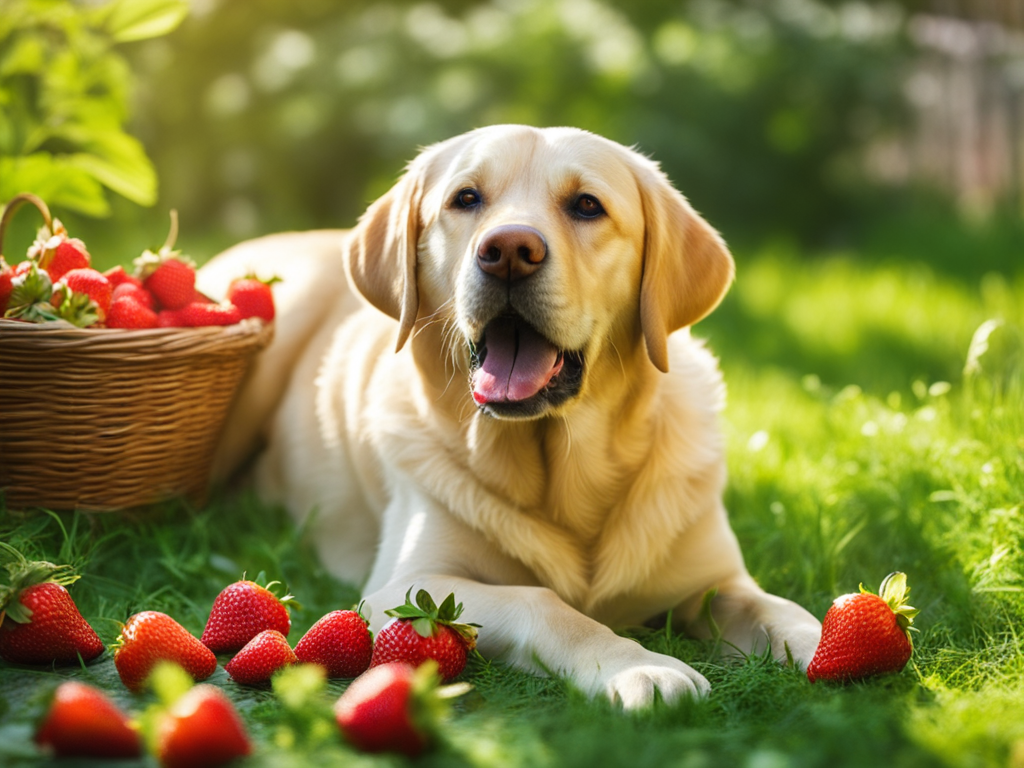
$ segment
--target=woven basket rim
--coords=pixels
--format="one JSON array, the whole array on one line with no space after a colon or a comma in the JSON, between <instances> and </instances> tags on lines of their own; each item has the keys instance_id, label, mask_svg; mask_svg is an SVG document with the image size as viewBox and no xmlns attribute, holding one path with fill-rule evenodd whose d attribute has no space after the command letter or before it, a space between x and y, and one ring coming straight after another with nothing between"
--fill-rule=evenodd
<instances>
[{"instance_id":1,"label":"woven basket rim","mask_svg":"<svg viewBox=\"0 0 1024 768\"><path fill-rule=\"evenodd\" d=\"M216 354L229 353L233 350L243 353L266 346L273 334L274 322L267 323L258 318L250 318L233 325L191 328L120 329L98 328L73 328L46 323L29 323L0 318L0 348L12 352L46 351L55 353L70 352L102 356L108 359L113 356L139 361L158 359L166 356Z\"/></svg>"}]
</instances>

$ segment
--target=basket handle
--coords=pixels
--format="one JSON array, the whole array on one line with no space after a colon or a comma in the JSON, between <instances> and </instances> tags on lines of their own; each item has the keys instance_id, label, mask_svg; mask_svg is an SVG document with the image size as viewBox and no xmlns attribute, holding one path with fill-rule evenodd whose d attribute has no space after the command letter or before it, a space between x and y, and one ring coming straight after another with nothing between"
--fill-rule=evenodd
<instances>
[{"instance_id":1,"label":"basket handle","mask_svg":"<svg viewBox=\"0 0 1024 768\"><path fill-rule=\"evenodd\" d=\"M31 193L20 193L11 199L4 208L0 223L0 256L3 256L3 242L7 227L15 212L26 202L32 203L42 214L46 226L51 232L53 228L53 221L52 216L45 202L37 196Z\"/></svg>"}]
</instances>

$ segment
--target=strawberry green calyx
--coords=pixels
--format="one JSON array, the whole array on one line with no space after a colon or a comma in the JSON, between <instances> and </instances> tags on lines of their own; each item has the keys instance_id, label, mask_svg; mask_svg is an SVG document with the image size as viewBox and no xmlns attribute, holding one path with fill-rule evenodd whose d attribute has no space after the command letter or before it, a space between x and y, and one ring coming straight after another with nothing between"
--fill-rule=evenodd
<instances>
[{"instance_id":1,"label":"strawberry green calyx","mask_svg":"<svg viewBox=\"0 0 1024 768\"><path fill-rule=\"evenodd\" d=\"M261 571L255 582L258 585L262 586L276 598L281 603L291 609L302 610L302 605L295 599L294 595L288 593L278 598L276 587L283 584L281 581L275 580L268 582L264 585L263 580L264 575Z\"/></svg>"},{"instance_id":2,"label":"strawberry green calyx","mask_svg":"<svg viewBox=\"0 0 1024 768\"><path fill-rule=\"evenodd\" d=\"M9 575L6 584L0 584L0 616L5 615L15 622L21 624L29 623L33 612L20 602L21 593L28 588L42 583L51 582L66 586L78 580L78 576L69 565L58 565L44 561L30 561L20 552L4 542L0 542L0 547L12 560L4 565Z\"/></svg>"},{"instance_id":3,"label":"strawberry green calyx","mask_svg":"<svg viewBox=\"0 0 1024 768\"><path fill-rule=\"evenodd\" d=\"M53 284L47 272L33 263L27 272L13 278L11 282L11 292L5 317L15 319L21 319L37 322L59 319L49 301L53 291Z\"/></svg>"},{"instance_id":4,"label":"strawberry green calyx","mask_svg":"<svg viewBox=\"0 0 1024 768\"><path fill-rule=\"evenodd\" d=\"M273 275L268 278L261 278L254 272L249 272L239 280L252 280L268 286L283 282L282 278L276 275Z\"/></svg>"},{"instance_id":5,"label":"strawberry green calyx","mask_svg":"<svg viewBox=\"0 0 1024 768\"><path fill-rule=\"evenodd\" d=\"M890 574L883 580L878 593L881 598L890 608L896 616L898 626L903 630L909 643L913 647L911 632L918 630L912 626L914 617L918 616L919 610L907 604L910 589L907 585L907 578L905 574L897 571ZM860 592L871 594L864 586L860 585Z\"/></svg>"},{"instance_id":6,"label":"strawberry green calyx","mask_svg":"<svg viewBox=\"0 0 1024 768\"><path fill-rule=\"evenodd\" d=\"M68 286L62 285L61 299L54 307L54 312L58 318L66 321L79 328L83 328L95 324L99 318L99 308L96 302L85 293L72 291ZM54 295L58 295L55 290Z\"/></svg>"},{"instance_id":7,"label":"strawberry green calyx","mask_svg":"<svg viewBox=\"0 0 1024 768\"><path fill-rule=\"evenodd\" d=\"M164 246L156 252L147 249L138 257L133 260L135 267L133 275L140 280L144 280L154 273L164 263L171 260L176 260L195 268L195 263L190 257L183 255L181 251L168 248Z\"/></svg>"},{"instance_id":8,"label":"strawberry green calyx","mask_svg":"<svg viewBox=\"0 0 1024 768\"><path fill-rule=\"evenodd\" d=\"M431 637L436 635L439 626L447 626L459 635L466 644L467 650L474 650L476 643L478 624L457 622L463 611L462 603L455 604L454 593L450 593L438 607L429 594L422 589L417 592L415 605L411 599L412 588L406 593L405 604L396 608L387 610L386 614L395 618L411 621L414 629L422 637Z\"/></svg>"}]
</instances>

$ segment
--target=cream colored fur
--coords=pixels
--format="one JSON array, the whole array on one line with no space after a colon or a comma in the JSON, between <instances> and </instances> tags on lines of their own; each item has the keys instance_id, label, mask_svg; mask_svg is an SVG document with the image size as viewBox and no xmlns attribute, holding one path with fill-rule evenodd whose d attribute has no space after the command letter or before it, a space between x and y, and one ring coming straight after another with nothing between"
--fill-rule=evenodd
<instances>
[{"instance_id":1,"label":"cream colored fur","mask_svg":"<svg viewBox=\"0 0 1024 768\"><path fill-rule=\"evenodd\" d=\"M726 474L718 420L725 392L714 358L687 328L714 308L731 280L733 263L722 241L648 159L620 145L579 130L496 125L424 149L392 190L373 204L353 231L282 234L238 245L215 259L200 272L200 289L222 295L230 278L251 271L280 275L278 335L245 384L229 418L215 473L224 478L258 445L264 446L252 474L261 493L303 519L312 512L320 556L336 575L362 584L375 631L410 587L425 588L439 600L453 590L469 621L480 623L480 651L525 668L565 675L589 695L605 694L628 709L648 705L657 691L668 701L708 690L706 679L679 659L649 651L611 631L671 611L676 626L706 638L711 633L700 607L710 589L714 619L728 647L759 652L769 645L774 656L806 667L817 644L821 625L800 606L762 591L748 574L721 500ZM523 304L532 324L560 348L584 350L585 375L579 396L533 419L497 419L476 408L469 386L469 350L492 312L474 254L485 232L511 222L543 232L550 251ZM580 192L596 196L608 214L590 222L572 218L565 207ZM484 204L472 212L452 208L451 198L466 186L481 190Z\"/></svg>"}]
</instances>

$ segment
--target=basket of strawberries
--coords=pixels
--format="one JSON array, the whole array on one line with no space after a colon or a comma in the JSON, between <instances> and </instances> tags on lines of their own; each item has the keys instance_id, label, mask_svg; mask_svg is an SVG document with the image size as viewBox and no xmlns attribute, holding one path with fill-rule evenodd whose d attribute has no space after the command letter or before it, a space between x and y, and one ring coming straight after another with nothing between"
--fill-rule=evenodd
<instances>
[{"instance_id":1,"label":"basket of strawberries","mask_svg":"<svg viewBox=\"0 0 1024 768\"><path fill-rule=\"evenodd\" d=\"M9 201L0 220L0 488L9 507L108 510L134 507L181 495L201 504L205 499L213 454L230 405L251 360L272 339L274 307L269 287L251 278L236 282L224 303L216 303L196 291L194 264L173 248L178 228L173 213L171 233L162 249L142 253L131 272L119 266L102 273L92 269L85 244L71 237L38 197L25 193ZM23 260L9 264L3 257L4 235L13 214L27 202L38 209L45 223Z\"/></svg>"}]
</instances>

